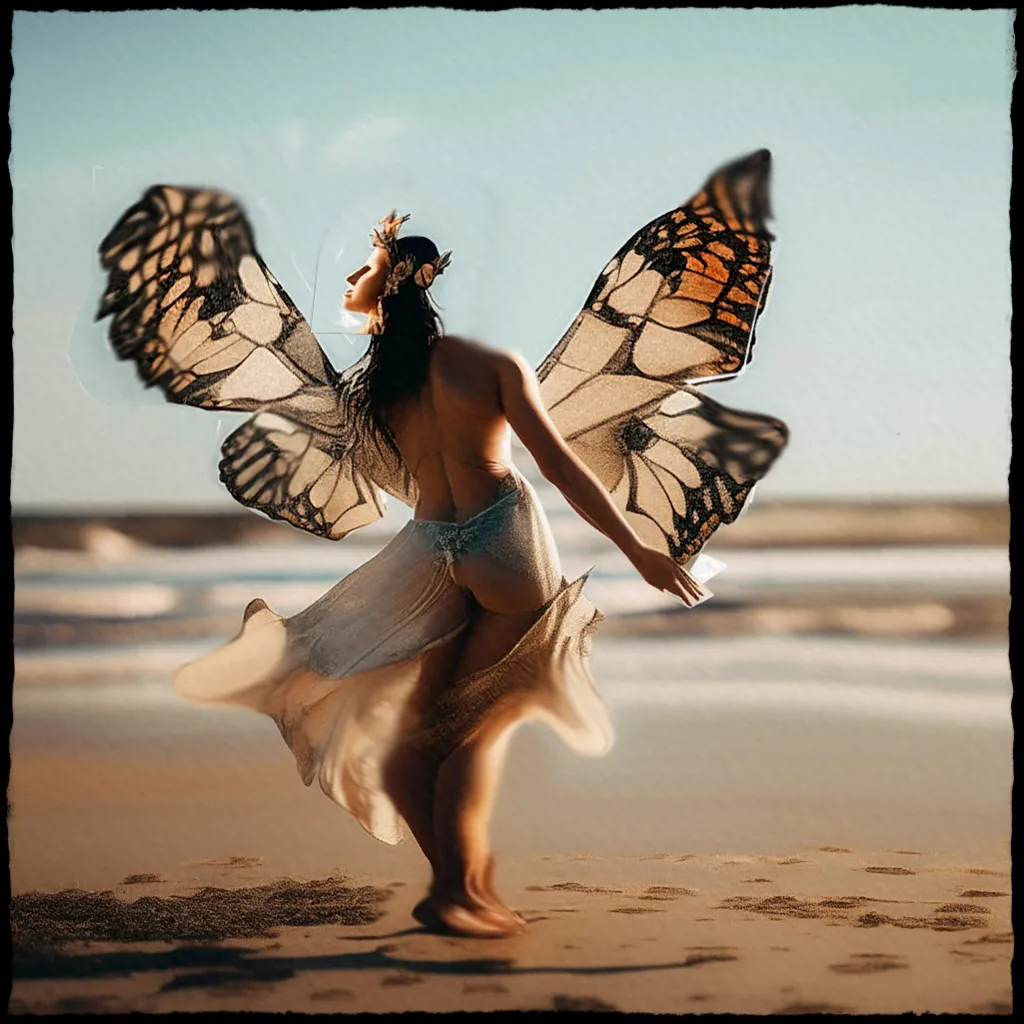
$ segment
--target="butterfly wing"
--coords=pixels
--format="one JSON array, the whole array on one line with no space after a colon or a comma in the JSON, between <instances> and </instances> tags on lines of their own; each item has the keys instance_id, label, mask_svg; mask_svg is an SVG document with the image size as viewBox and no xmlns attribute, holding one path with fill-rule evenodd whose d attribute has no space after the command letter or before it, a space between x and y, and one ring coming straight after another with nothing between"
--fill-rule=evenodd
<instances>
[{"instance_id":1,"label":"butterfly wing","mask_svg":"<svg viewBox=\"0 0 1024 1024\"><path fill-rule=\"evenodd\" d=\"M787 442L787 427L774 418L730 410L696 392L691 383L735 376L751 358L756 322L769 291L771 235L763 223L770 214L768 187L771 154L764 150L716 170L695 197L637 231L605 267L573 324L538 369L541 395L554 423L578 456L599 478L646 541L660 546L683 564L691 560L718 526L736 520L755 482L764 475Z\"/></svg>"},{"instance_id":2,"label":"butterfly wing","mask_svg":"<svg viewBox=\"0 0 1024 1024\"><path fill-rule=\"evenodd\" d=\"M304 318L255 251L252 229L240 205L232 196L214 190L153 186L120 219L100 245L100 261L110 276L96 319L113 315L108 334L118 358L133 360L146 386L160 386L169 401L211 409L250 411L333 384L334 373Z\"/></svg>"},{"instance_id":3,"label":"butterfly wing","mask_svg":"<svg viewBox=\"0 0 1024 1024\"><path fill-rule=\"evenodd\" d=\"M789 429L776 418L728 408L686 386L664 404L641 415L631 415L610 427L605 424L570 441L579 453L614 450L620 455L613 474L605 474L606 486L642 540L662 549L684 566L692 560L719 526L736 521L756 482L764 476L787 442Z\"/></svg>"},{"instance_id":4,"label":"butterfly wing","mask_svg":"<svg viewBox=\"0 0 1024 1024\"><path fill-rule=\"evenodd\" d=\"M209 409L258 413L228 437L222 448L221 479L235 498L243 504L321 536L336 539L384 514L379 487L413 504L416 487L399 461L375 452L376 446L347 427L343 401L351 376L335 373L303 316L256 251L252 228L236 199L218 190L153 186L125 213L100 245L100 259L110 277L96 319L113 315L108 334L118 358L133 360L146 386L159 386L169 401Z\"/></svg>"},{"instance_id":5,"label":"butterfly wing","mask_svg":"<svg viewBox=\"0 0 1024 1024\"><path fill-rule=\"evenodd\" d=\"M273 412L263 412L255 415L230 435L223 443L220 478L234 498L242 504L322 537L339 539L353 530L377 520L384 512L383 502L377 489L360 470L358 461L339 439Z\"/></svg>"},{"instance_id":6,"label":"butterfly wing","mask_svg":"<svg viewBox=\"0 0 1024 1024\"><path fill-rule=\"evenodd\" d=\"M550 411L602 373L627 374L670 389L702 379L735 375L751 357L756 319L768 295L771 235L763 223L770 214L768 191L771 155L765 150L715 171L695 197L645 226L626 242L601 273L579 315L537 372L551 401Z\"/></svg>"},{"instance_id":7,"label":"butterfly wing","mask_svg":"<svg viewBox=\"0 0 1024 1024\"><path fill-rule=\"evenodd\" d=\"M287 409L257 413L229 436L221 447L220 478L236 501L317 535L334 540L383 516L386 507L383 491L414 507L418 489L404 462L393 453L379 437L367 438L348 424L343 400L324 410L319 429L308 408L300 421ZM365 360L342 374L337 384L340 392L365 364Z\"/></svg>"}]
</instances>

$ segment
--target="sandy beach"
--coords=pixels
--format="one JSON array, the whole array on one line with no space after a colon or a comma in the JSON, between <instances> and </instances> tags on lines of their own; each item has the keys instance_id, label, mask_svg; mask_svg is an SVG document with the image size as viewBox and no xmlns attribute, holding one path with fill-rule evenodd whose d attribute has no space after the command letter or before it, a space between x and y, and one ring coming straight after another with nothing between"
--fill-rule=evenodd
<instances>
[{"instance_id":1,"label":"sandy beach","mask_svg":"<svg viewBox=\"0 0 1024 1024\"><path fill-rule=\"evenodd\" d=\"M526 725L514 736L493 822L498 891L531 922L522 937L489 942L428 934L409 916L429 877L415 844L379 845L316 788L305 789L272 720L248 712L190 707L170 689L174 669L235 633L241 607L259 594L284 614L295 613L376 551L397 524L358 544L323 546L256 517L82 520L20 523L16 537L16 670L9 827L15 956L12 1013L238 1010L321 1012L532 1009L692 1013L1010 1012L1010 803L1013 773L1006 619L1009 602L1005 511L995 506L928 506L900 511L864 506L754 507L714 552L729 568L712 581L715 598L691 615L642 583L621 556L545 493L567 575L593 570L587 592L608 616L594 643L591 669L616 725L616 746L602 759L577 758L543 727ZM885 545L887 523L904 531Z\"/></svg>"},{"instance_id":2,"label":"sandy beach","mask_svg":"<svg viewBox=\"0 0 1024 1024\"><path fill-rule=\"evenodd\" d=\"M200 1013L574 1012L777 1015L1013 1014L1010 465L1012 460L1010 224L1016 11L844 5L834 9L643 8L195 9L16 10L12 17L11 152L13 290L10 497L14 603L7 812L12 970L8 1017ZM396 844L398 804L431 855L438 877L410 832ZM492 940L443 933L517 930L523 933Z\"/></svg>"},{"instance_id":3,"label":"sandy beach","mask_svg":"<svg viewBox=\"0 0 1024 1024\"><path fill-rule=\"evenodd\" d=\"M11 868L17 950L12 1013L238 1010L341 1012L405 1010L608 1009L637 1012L1008 1012L1012 1003L1009 847L1012 736L1005 651L998 645L747 638L724 640L607 638L595 645L594 668L617 724L617 747L604 759L576 759L542 728L526 726L515 736L494 822L499 892L531 922L526 935L494 942L426 934L408 915L428 877L415 845L380 846L315 788L305 790L272 722L244 712L201 710L177 702L166 682L16 688L10 797Z\"/></svg>"},{"instance_id":4,"label":"sandy beach","mask_svg":"<svg viewBox=\"0 0 1024 1024\"><path fill-rule=\"evenodd\" d=\"M78 942L55 954L16 958L12 1013L237 1010L316 1012L533 1009L613 1009L627 1012L840 1013L958 1012L1007 1013L1011 1008L1010 963L1012 953L1007 874L998 867L969 866L934 855L829 848L768 857L705 856L670 853L643 858L515 858L503 863L502 886L531 924L526 936L490 941L428 936L407 917L423 881L410 872L347 879L353 886L372 885L380 893L379 917L366 923L275 926L273 908L266 908L267 933L261 937L198 941ZM174 900L204 886L245 890L264 885L283 873L284 864L273 860L252 863L241 856L236 866L184 865L175 876L112 886L119 900Z\"/></svg>"}]
</instances>

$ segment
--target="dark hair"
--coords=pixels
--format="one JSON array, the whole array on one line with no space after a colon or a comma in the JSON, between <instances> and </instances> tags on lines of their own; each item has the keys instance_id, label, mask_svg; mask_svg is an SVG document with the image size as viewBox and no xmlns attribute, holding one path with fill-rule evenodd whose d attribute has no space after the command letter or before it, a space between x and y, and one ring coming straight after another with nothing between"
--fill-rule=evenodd
<instances>
[{"instance_id":1,"label":"dark hair","mask_svg":"<svg viewBox=\"0 0 1024 1024\"><path fill-rule=\"evenodd\" d=\"M399 401L417 396L426 380L433 343L443 334L443 324L430 298L428 289L420 288L410 275L399 287L396 293L381 299L385 328L383 333L372 336L368 350L351 379L346 402L353 429L361 436L365 433L381 437L396 456L400 456L396 442L386 423L387 412ZM413 271L438 257L440 251L430 239L419 235L398 239L399 255L413 258Z\"/></svg>"}]
</instances>

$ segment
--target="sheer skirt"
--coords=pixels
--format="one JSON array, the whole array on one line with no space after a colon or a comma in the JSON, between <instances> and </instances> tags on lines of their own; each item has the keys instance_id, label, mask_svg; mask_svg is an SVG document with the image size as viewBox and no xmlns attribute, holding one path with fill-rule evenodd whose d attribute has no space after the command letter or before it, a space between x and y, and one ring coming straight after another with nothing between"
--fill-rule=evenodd
<instances>
[{"instance_id":1,"label":"sheer skirt","mask_svg":"<svg viewBox=\"0 0 1024 1024\"><path fill-rule=\"evenodd\" d=\"M401 839L400 817L381 785L381 767L398 743L413 744L441 758L472 737L493 716L514 714L512 725L530 719L546 721L574 751L596 757L612 746L612 725L588 669L591 634L603 616L582 593L588 573L571 583L563 577L551 530L533 487L513 468L489 508L460 524L413 519L379 552L302 612L285 620L258 598L246 608L241 632L225 646L181 668L174 683L179 694L197 703L251 708L272 717L292 751L305 785L317 778L325 794L352 813L366 830L386 844ZM458 635L469 624L473 598L452 577L454 567L465 558L486 559L498 574L518 576L542 597L537 619L505 656L487 668L450 683L428 707L409 713L424 654Z\"/></svg>"}]
</instances>

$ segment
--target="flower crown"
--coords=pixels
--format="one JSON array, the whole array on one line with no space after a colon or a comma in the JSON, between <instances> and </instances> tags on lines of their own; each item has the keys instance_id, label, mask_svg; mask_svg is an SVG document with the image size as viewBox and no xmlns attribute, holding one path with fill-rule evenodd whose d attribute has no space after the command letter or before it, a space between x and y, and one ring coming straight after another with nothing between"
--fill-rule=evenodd
<instances>
[{"instance_id":1,"label":"flower crown","mask_svg":"<svg viewBox=\"0 0 1024 1024\"><path fill-rule=\"evenodd\" d=\"M436 277L444 272L450 262L451 252L446 251L415 269L415 259L411 256L403 257L399 251L398 236L401 225L409 219L409 215L397 216L393 209L379 223L371 233L372 243L386 250L389 260L390 270L382 295L389 296L397 293L401 284L412 275L415 284L424 289L428 289Z\"/></svg>"}]
</instances>

